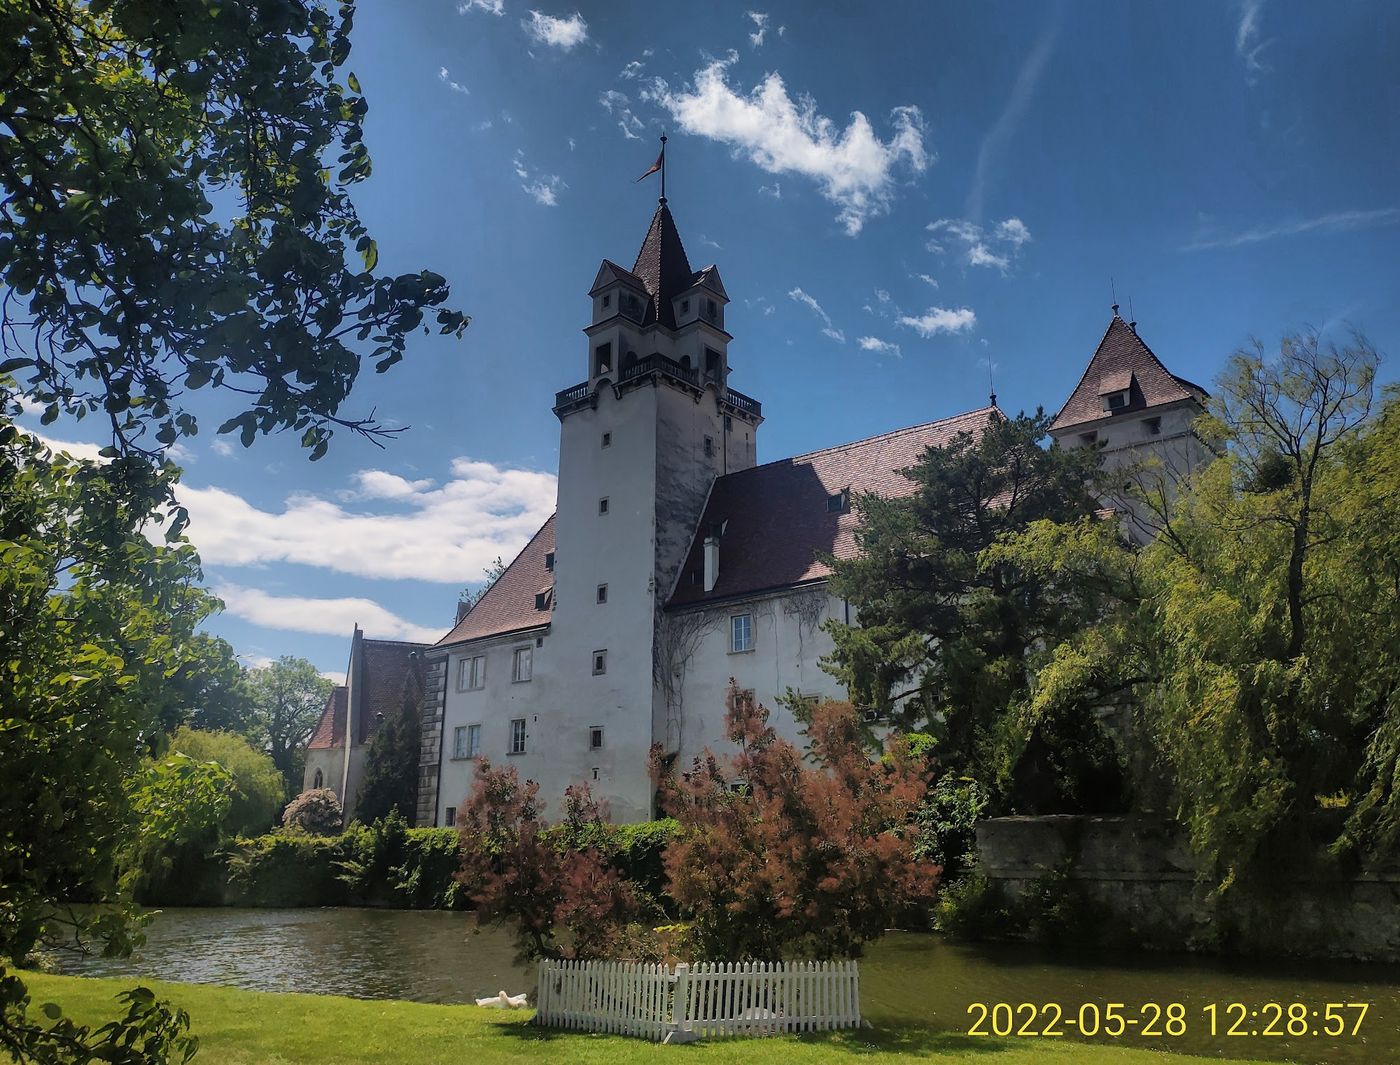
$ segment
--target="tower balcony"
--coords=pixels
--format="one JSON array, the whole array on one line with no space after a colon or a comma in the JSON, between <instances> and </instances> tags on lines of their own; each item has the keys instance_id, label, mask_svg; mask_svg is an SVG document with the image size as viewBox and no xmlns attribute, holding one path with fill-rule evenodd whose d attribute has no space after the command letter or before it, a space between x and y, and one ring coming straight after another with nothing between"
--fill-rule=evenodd
<instances>
[{"instance_id":1,"label":"tower balcony","mask_svg":"<svg viewBox=\"0 0 1400 1065\"><path fill-rule=\"evenodd\" d=\"M624 366L617 374L616 381L618 390L629 389L654 376L666 377L697 391L703 389L700 370L675 361L659 353L653 354ZM586 381L557 393L553 412L561 418L571 412L596 403L596 394L590 386L590 382ZM739 413L761 419L761 403L732 389L725 389L722 394L725 402Z\"/></svg>"}]
</instances>

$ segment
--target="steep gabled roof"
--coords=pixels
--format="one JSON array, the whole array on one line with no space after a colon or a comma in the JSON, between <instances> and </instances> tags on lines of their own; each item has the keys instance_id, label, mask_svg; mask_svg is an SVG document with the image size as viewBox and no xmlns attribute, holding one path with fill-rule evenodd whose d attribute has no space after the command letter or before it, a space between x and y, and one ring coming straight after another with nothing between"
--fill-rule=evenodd
<instances>
[{"instance_id":1,"label":"steep gabled roof","mask_svg":"<svg viewBox=\"0 0 1400 1065\"><path fill-rule=\"evenodd\" d=\"M819 556L854 557L858 512L829 510L828 501L840 492L873 493L895 498L911 493L914 484L898 472L916 464L927 448L947 445L961 432L980 436L991 418L1002 417L996 407L990 407L737 472L717 478L669 606L682 606L801 584L830 575ZM719 575L715 588L708 593L691 576L703 570L703 541L712 530L721 529Z\"/></svg>"},{"instance_id":2,"label":"steep gabled roof","mask_svg":"<svg viewBox=\"0 0 1400 1065\"><path fill-rule=\"evenodd\" d=\"M362 640L358 676L354 679L360 690L359 736L356 743L365 743L372 737L383 721L402 709L406 696L416 699L422 688L422 662L414 653L427 649L430 645L397 641L366 639Z\"/></svg>"},{"instance_id":3,"label":"steep gabled roof","mask_svg":"<svg viewBox=\"0 0 1400 1065\"><path fill-rule=\"evenodd\" d=\"M536 609L537 593L553 586L553 573L546 567L546 555L555 551L555 515L551 516L490 588L435 646L443 647L472 640L540 627L549 624L552 611Z\"/></svg>"},{"instance_id":4,"label":"steep gabled roof","mask_svg":"<svg viewBox=\"0 0 1400 1065\"><path fill-rule=\"evenodd\" d=\"M1050 432L1054 433L1110 417L1110 413L1104 410L1102 396L1112 392L1129 390L1129 403L1114 413L1139 412L1149 408L1186 400L1202 403L1210 396L1205 389L1171 373L1138 335L1116 312L1078 384L1050 426Z\"/></svg>"},{"instance_id":5,"label":"steep gabled roof","mask_svg":"<svg viewBox=\"0 0 1400 1065\"><path fill-rule=\"evenodd\" d=\"M646 284L640 277L609 259L604 259L601 264L592 286L588 294L592 296L600 289L617 280L626 282L645 292Z\"/></svg>"},{"instance_id":6,"label":"steep gabled roof","mask_svg":"<svg viewBox=\"0 0 1400 1065\"><path fill-rule=\"evenodd\" d=\"M641 279L651 299L642 324L647 325L657 322L672 329L676 327L672 299L691 287L696 280L668 206L661 201L648 229L631 272Z\"/></svg>"},{"instance_id":7,"label":"steep gabled roof","mask_svg":"<svg viewBox=\"0 0 1400 1065\"><path fill-rule=\"evenodd\" d=\"M345 720L348 697L348 690L344 685L334 687L329 696L320 719L308 743L308 749L330 749L344 746Z\"/></svg>"}]
</instances>

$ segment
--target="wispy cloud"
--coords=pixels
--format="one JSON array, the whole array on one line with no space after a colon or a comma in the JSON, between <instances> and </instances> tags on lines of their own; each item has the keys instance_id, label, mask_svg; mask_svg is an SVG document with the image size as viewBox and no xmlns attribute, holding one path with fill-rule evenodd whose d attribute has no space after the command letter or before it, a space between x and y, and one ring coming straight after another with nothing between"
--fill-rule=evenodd
<instances>
[{"instance_id":1,"label":"wispy cloud","mask_svg":"<svg viewBox=\"0 0 1400 1065\"><path fill-rule=\"evenodd\" d=\"M439 80L453 91L461 94L470 95L470 90L465 86L452 79L451 75L446 67L441 67L438 74Z\"/></svg>"},{"instance_id":2,"label":"wispy cloud","mask_svg":"<svg viewBox=\"0 0 1400 1065\"><path fill-rule=\"evenodd\" d=\"M917 279L936 289L939 288L939 282L929 274L925 273L921 273L917 275Z\"/></svg>"},{"instance_id":3,"label":"wispy cloud","mask_svg":"<svg viewBox=\"0 0 1400 1065\"><path fill-rule=\"evenodd\" d=\"M474 10L478 10L501 17L504 13L504 0L461 0L456 7L459 14L466 14Z\"/></svg>"},{"instance_id":4,"label":"wispy cloud","mask_svg":"<svg viewBox=\"0 0 1400 1065\"><path fill-rule=\"evenodd\" d=\"M965 206L965 213L972 221L981 222L986 191L991 171L1003 155L1033 97L1041 75L1054 49L1058 27L1053 27L1042 35L1022 64L1007 100L996 121L984 136L979 147L973 180Z\"/></svg>"},{"instance_id":5,"label":"wispy cloud","mask_svg":"<svg viewBox=\"0 0 1400 1065\"><path fill-rule=\"evenodd\" d=\"M232 455L235 450L233 445L228 440L222 439L216 439L210 444L210 449L213 453L222 457L228 457Z\"/></svg>"},{"instance_id":6,"label":"wispy cloud","mask_svg":"<svg viewBox=\"0 0 1400 1065\"><path fill-rule=\"evenodd\" d=\"M401 639L424 643L435 642L445 634L446 628L419 625L405 619L368 598L318 598L274 595L258 589L231 583L222 583L215 586L214 593L225 602L226 613L265 628L326 635L346 635L357 624L368 634L381 639Z\"/></svg>"},{"instance_id":7,"label":"wispy cloud","mask_svg":"<svg viewBox=\"0 0 1400 1065\"><path fill-rule=\"evenodd\" d=\"M844 130L819 112L810 97L791 98L780 74L770 73L747 94L727 83L732 54L697 71L689 88L675 93L660 80L654 83L647 98L660 104L685 132L727 144L770 175L799 174L816 182L824 197L838 207L838 217L848 235L856 236L869 218L887 212L895 194L897 171L921 173L932 158L924 145L924 122L917 106L901 106L891 112L892 135L882 141L863 112L853 111Z\"/></svg>"},{"instance_id":8,"label":"wispy cloud","mask_svg":"<svg viewBox=\"0 0 1400 1065\"><path fill-rule=\"evenodd\" d=\"M518 150L513 158L513 165L516 175L521 179L521 188L540 205L552 207L557 206L559 192L568 187L560 176L542 172L525 161L523 150Z\"/></svg>"},{"instance_id":9,"label":"wispy cloud","mask_svg":"<svg viewBox=\"0 0 1400 1065\"><path fill-rule=\"evenodd\" d=\"M839 343L845 343L845 335L842 330L835 328L830 317L816 299L799 287L795 287L787 293L791 299L808 307L823 323L822 334Z\"/></svg>"},{"instance_id":10,"label":"wispy cloud","mask_svg":"<svg viewBox=\"0 0 1400 1065\"><path fill-rule=\"evenodd\" d=\"M947 251L944 241L950 238L960 246L966 264L970 266L994 267L1005 274L1024 246L1032 240L1030 230L1019 218L1010 217L988 228L967 219L939 219L925 227L932 235L927 244L929 250L942 254Z\"/></svg>"},{"instance_id":11,"label":"wispy cloud","mask_svg":"<svg viewBox=\"0 0 1400 1065\"><path fill-rule=\"evenodd\" d=\"M1235 48L1244 64L1246 80L1250 85L1256 84L1260 76L1268 70L1263 60L1263 55L1273 39L1262 39L1261 25L1264 0L1244 0L1240 5L1240 17L1236 29Z\"/></svg>"},{"instance_id":12,"label":"wispy cloud","mask_svg":"<svg viewBox=\"0 0 1400 1065\"><path fill-rule=\"evenodd\" d=\"M781 186L780 182L775 182L771 185L760 185L757 191L761 194L770 196L777 200L781 200L782 196Z\"/></svg>"},{"instance_id":13,"label":"wispy cloud","mask_svg":"<svg viewBox=\"0 0 1400 1065\"><path fill-rule=\"evenodd\" d=\"M749 33L750 43L753 48L758 48L763 45L771 17L766 13L749 11L745 13L747 19L751 21L755 27L754 31Z\"/></svg>"},{"instance_id":14,"label":"wispy cloud","mask_svg":"<svg viewBox=\"0 0 1400 1065\"><path fill-rule=\"evenodd\" d=\"M607 112L618 120L619 127L627 139L639 139L640 133L645 129L644 124L630 109L631 100L627 95L617 90L610 89L600 95L599 102Z\"/></svg>"},{"instance_id":15,"label":"wispy cloud","mask_svg":"<svg viewBox=\"0 0 1400 1065\"><path fill-rule=\"evenodd\" d=\"M365 578L414 580L458 584L474 580L497 557L512 558L555 508L556 479L554 475L459 458L451 462L449 479L442 483L407 479L388 471L359 470L345 491L328 495L292 494L278 507L265 509L224 488L181 485L177 496L192 516L188 533L206 565L260 567L275 563L292 563Z\"/></svg>"},{"instance_id":16,"label":"wispy cloud","mask_svg":"<svg viewBox=\"0 0 1400 1065\"><path fill-rule=\"evenodd\" d=\"M889 342L872 336L862 336L856 341L862 350L876 352L882 354L891 354L897 357L902 357L900 346L896 343Z\"/></svg>"},{"instance_id":17,"label":"wispy cloud","mask_svg":"<svg viewBox=\"0 0 1400 1065\"><path fill-rule=\"evenodd\" d=\"M571 50L588 39L586 23L578 12L566 17L551 16L535 10L531 10L528 18L522 21L522 25L529 37L537 43L557 48L566 52Z\"/></svg>"},{"instance_id":18,"label":"wispy cloud","mask_svg":"<svg viewBox=\"0 0 1400 1065\"><path fill-rule=\"evenodd\" d=\"M1182 247L1182 251L1196 251L1215 248L1242 246L1314 232L1326 234L1382 227L1400 223L1400 208L1392 207L1366 211L1355 210L1334 212L1311 218L1256 225L1240 232L1229 234L1201 232L1189 243Z\"/></svg>"},{"instance_id":19,"label":"wispy cloud","mask_svg":"<svg viewBox=\"0 0 1400 1065\"><path fill-rule=\"evenodd\" d=\"M931 307L921 315L900 317L899 323L912 329L925 339L940 334L955 334L969 331L976 326L976 315L972 309L965 307L954 309Z\"/></svg>"}]
</instances>

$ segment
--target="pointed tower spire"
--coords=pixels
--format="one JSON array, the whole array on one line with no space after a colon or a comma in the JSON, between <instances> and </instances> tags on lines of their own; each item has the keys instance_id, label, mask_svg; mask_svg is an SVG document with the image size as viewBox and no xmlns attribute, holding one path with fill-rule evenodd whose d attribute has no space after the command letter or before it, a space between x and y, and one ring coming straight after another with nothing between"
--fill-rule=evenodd
<instances>
[{"instance_id":1,"label":"pointed tower spire","mask_svg":"<svg viewBox=\"0 0 1400 1065\"><path fill-rule=\"evenodd\" d=\"M660 200L631 272L643 281L650 299L643 325L658 321L670 328L676 328L672 298L691 287L696 279L664 195Z\"/></svg>"}]
</instances>

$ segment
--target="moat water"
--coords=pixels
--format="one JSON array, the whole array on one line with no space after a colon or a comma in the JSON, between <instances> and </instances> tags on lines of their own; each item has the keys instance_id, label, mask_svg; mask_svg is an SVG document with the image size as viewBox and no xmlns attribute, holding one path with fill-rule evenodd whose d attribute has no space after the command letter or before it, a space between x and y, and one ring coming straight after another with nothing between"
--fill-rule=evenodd
<instances>
[{"instance_id":1,"label":"moat water","mask_svg":"<svg viewBox=\"0 0 1400 1065\"><path fill-rule=\"evenodd\" d=\"M1349 964L1239 962L1181 955L1070 954L1025 946L952 944L931 935L891 934L871 948L861 965L861 1012L874 1024L918 1031L967 1032L980 1018L975 1002L987 1005L986 1036L967 1040L990 1050L1019 1040L998 1038L1005 1028L1059 1028L1064 1038L1079 1039L1078 1024L1092 1025L1097 1005L1101 1034L1089 1041L1233 1057L1338 1065L1400 1062L1400 968ZM510 939L500 930L477 931L471 914L334 908L293 910L239 909L167 909L149 927L146 945L131 959L57 958L61 971L80 975L119 976L226 985L265 991L331 994L457 1004L505 990L512 994L533 989L532 969L515 963ZM1266 1003L1301 1004L1308 1015L1294 1026L1306 1034L1286 1035L1287 1012L1275 1026L1283 1035L1260 1035L1274 1015ZM1101 1030L1116 1026L1104 1009L1109 1002L1123 1004L1124 1034L1112 1039ZM1325 1035L1327 1005L1335 1003L1346 1031L1341 1037ZM1168 1005L1181 1003L1185 1034L1167 1036ZM1155 1037L1140 1034L1154 1017L1154 1006L1164 1010L1156 1025L1165 1033ZM1021 1003L1057 1007L1065 1021L1053 1026L1054 1008L1014 1009ZM1205 1006L1218 1003L1215 1036ZM1358 1034L1351 1034L1363 1003L1368 1006ZM1014 1012L990 1010L997 1003L1008 1003ZM1239 1035L1223 1034L1233 1023Z\"/></svg>"}]
</instances>

